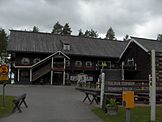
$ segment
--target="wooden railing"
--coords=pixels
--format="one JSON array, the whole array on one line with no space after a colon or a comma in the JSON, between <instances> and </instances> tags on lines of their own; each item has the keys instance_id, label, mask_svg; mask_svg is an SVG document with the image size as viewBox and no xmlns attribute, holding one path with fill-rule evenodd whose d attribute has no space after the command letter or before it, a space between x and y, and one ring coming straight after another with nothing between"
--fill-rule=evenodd
<instances>
[{"instance_id":1,"label":"wooden railing","mask_svg":"<svg viewBox=\"0 0 162 122\"><path fill-rule=\"evenodd\" d=\"M149 103L149 81L147 80L112 80L110 81L106 81L105 80L104 93L106 97L113 97L118 98L119 102L121 103L122 96L122 92L127 90L134 91L135 95L136 104L137 103ZM100 90L100 84L83 83L77 85L79 89L88 90L86 89L92 90L97 89L95 90ZM156 86L156 93L157 103L162 103L162 85L161 83L157 83Z\"/></svg>"},{"instance_id":2,"label":"wooden railing","mask_svg":"<svg viewBox=\"0 0 162 122\"><path fill-rule=\"evenodd\" d=\"M120 93L125 90L129 90L137 92L149 92L149 81L147 80L120 80L122 81L118 80L114 80L112 81L105 81L105 91L108 92L119 92L117 93L121 92Z\"/></svg>"},{"instance_id":3,"label":"wooden railing","mask_svg":"<svg viewBox=\"0 0 162 122\"><path fill-rule=\"evenodd\" d=\"M46 65L33 72L32 79L32 81L35 81L36 80L47 73L51 70L51 63L50 63Z\"/></svg>"}]
</instances>

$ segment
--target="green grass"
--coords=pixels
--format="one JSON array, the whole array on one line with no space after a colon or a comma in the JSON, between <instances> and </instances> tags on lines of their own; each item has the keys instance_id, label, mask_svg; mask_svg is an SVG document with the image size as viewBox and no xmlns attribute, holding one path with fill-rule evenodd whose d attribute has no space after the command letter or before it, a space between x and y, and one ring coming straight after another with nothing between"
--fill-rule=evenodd
<instances>
[{"instance_id":1,"label":"green grass","mask_svg":"<svg viewBox=\"0 0 162 122\"><path fill-rule=\"evenodd\" d=\"M3 106L2 97L0 94L0 118L4 117L10 114L12 110L14 105L12 101L14 98L13 96L5 96L5 106Z\"/></svg>"},{"instance_id":2,"label":"green grass","mask_svg":"<svg viewBox=\"0 0 162 122\"><path fill-rule=\"evenodd\" d=\"M96 107L95 107L91 109L93 110L92 111L103 120L106 122L125 122L125 112L124 108L119 108L119 111L117 116L110 116L103 112L100 108ZM136 107L132 110L131 115L131 119L132 121L130 122L149 122L150 120L150 107L144 107L140 106L142 107ZM157 109L156 113L157 121L155 122L162 122L162 106L158 106Z\"/></svg>"}]
</instances>

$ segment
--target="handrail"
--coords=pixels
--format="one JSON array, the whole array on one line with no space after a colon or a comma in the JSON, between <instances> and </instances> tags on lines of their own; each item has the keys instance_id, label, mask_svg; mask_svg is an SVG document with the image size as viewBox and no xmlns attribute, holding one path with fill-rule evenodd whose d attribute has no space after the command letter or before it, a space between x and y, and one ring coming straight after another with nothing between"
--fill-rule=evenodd
<instances>
[{"instance_id":1,"label":"handrail","mask_svg":"<svg viewBox=\"0 0 162 122\"><path fill-rule=\"evenodd\" d=\"M40 64L45 61L46 61L50 58L58 53L60 53L66 57L66 58L71 59L69 57L60 51L58 51L54 53L47 57L42 60L40 60L40 61L36 63L31 66L15 66L15 63L14 66L16 68L34 68L35 66L39 66L39 64Z\"/></svg>"},{"instance_id":2,"label":"handrail","mask_svg":"<svg viewBox=\"0 0 162 122\"><path fill-rule=\"evenodd\" d=\"M51 70L50 67L50 63L46 65L40 68L42 69L38 70L37 69L34 73L33 71L32 77L33 77L32 81L34 81L41 76L47 73Z\"/></svg>"}]
</instances>

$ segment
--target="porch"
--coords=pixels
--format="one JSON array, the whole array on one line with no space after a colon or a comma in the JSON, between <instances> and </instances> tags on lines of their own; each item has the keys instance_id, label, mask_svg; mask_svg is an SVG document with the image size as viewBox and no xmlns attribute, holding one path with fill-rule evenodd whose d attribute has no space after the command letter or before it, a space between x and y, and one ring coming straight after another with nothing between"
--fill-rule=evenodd
<instances>
[{"instance_id":1,"label":"porch","mask_svg":"<svg viewBox=\"0 0 162 122\"><path fill-rule=\"evenodd\" d=\"M65 81L66 65L66 60L67 60L71 59L66 55L60 51L57 51L51 55L30 66L14 66L15 70L16 70L15 75L16 76L15 79L17 82L15 83L22 84L43 84L60 85L65 85Z\"/></svg>"}]
</instances>

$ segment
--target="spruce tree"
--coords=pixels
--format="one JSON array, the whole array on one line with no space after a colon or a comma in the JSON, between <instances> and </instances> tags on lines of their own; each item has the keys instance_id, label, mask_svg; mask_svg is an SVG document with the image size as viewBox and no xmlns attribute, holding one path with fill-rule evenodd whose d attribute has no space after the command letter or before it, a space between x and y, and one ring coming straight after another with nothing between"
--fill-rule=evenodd
<instances>
[{"instance_id":1,"label":"spruce tree","mask_svg":"<svg viewBox=\"0 0 162 122\"><path fill-rule=\"evenodd\" d=\"M162 41L162 34L158 34L157 39L158 41Z\"/></svg>"},{"instance_id":2,"label":"spruce tree","mask_svg":"<svg viewBox=\"0 0 162 122\"><path fill-rule=\"evenodd\" d=\"M64 26L61 34L64 35L71 35L71 31L72 32L70 27L69 24L70 23L66 23Z\"/></svg>"},{"instance_id":3,"label":"spruce tree","mask_svg":"<svg viewBox=\"0 0 162 122\"><path fill-rule=\"evenodd\" d=\"M7 44L7 40L8 38L6 33L5 30L0 28L0 59L3 59L3 57L6 52ZM1 62L0 61L0 63L1 63Z\"/></svg>"},{"instance_id":4,"label":"spruce tree","mask_svg":"<svg viewBox=\"0 0 162 122\"><path fill-rule=\"evenodd\" d=\"M79 31L78 36L83 37L84 37L84 35L81 28L80 30L79 28Z\"/></svg>"},{"instance_id":5,"label":"spruce tree","mask_svg":"<svg viewBox=\"0 0 162 122\"><path fill-rule=\"evenodd\" d=\"M106 38L104 39L116 40L115 36L115 32L113 31L112 27L110 27L107 32L106 34Z\"/></svg>"},{"instance_id":6,"label":"spruce tree","mask_svg":"<svg viewBox=\"0 0 162 122\"><path fill-rule=\"evenodd\" d=\"M55 25L54 25L51 33L56 34L61 34L63 29L63 26L57 21Z\"/></svg>"},{"instance_id":7,"label":"spruce tree","mask_svg":"<svg viewBox=\"0 0 162 122\"><path fill-rule=\"evenodd\" d=\"M34 26L32 31L35 32L39 32L39 28L36 26Z\"/></svg>"}]
</instances>

